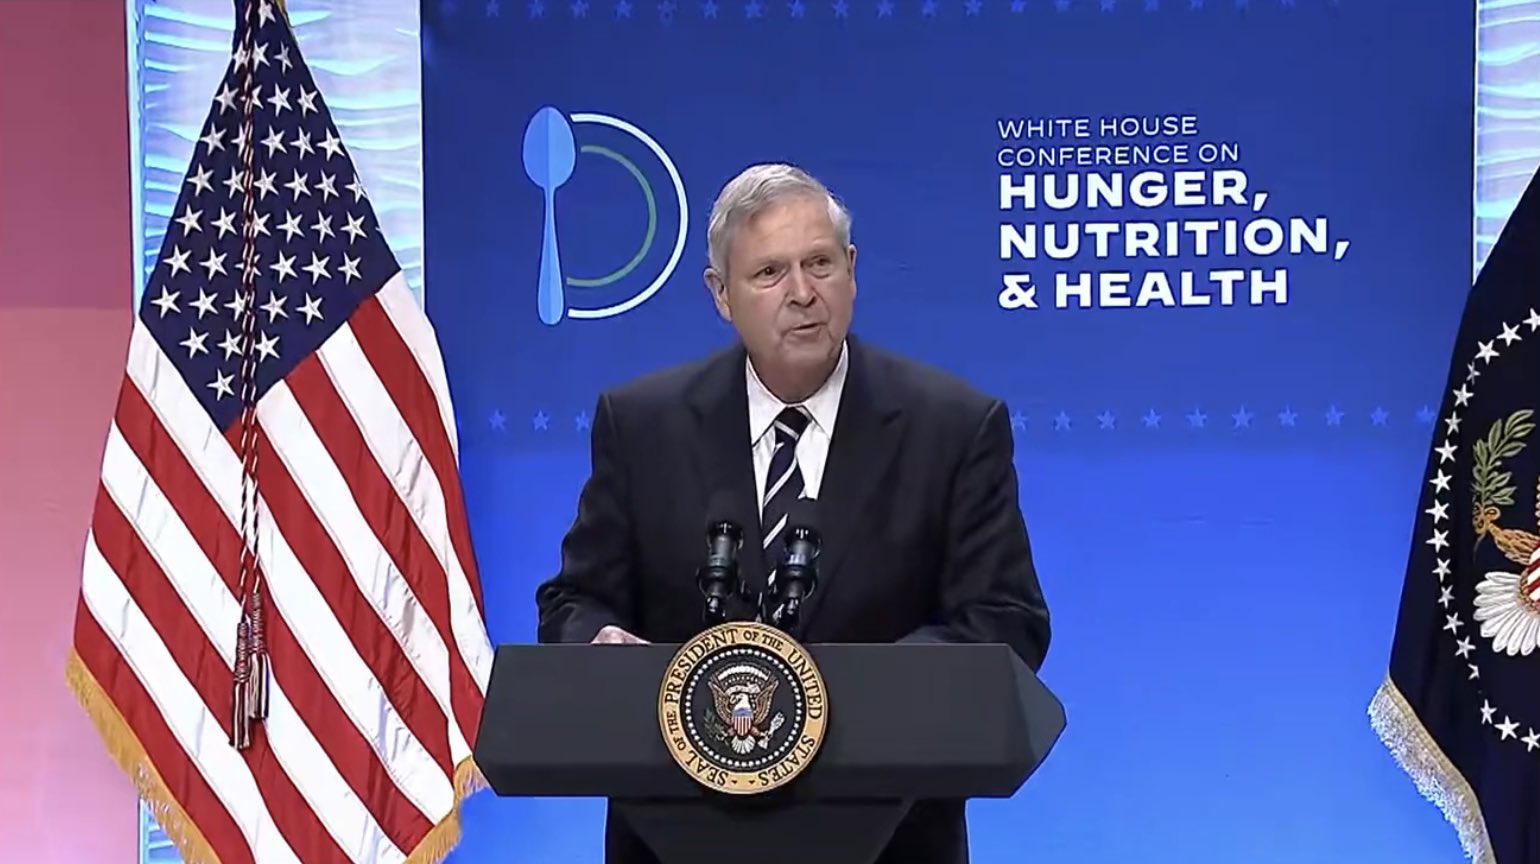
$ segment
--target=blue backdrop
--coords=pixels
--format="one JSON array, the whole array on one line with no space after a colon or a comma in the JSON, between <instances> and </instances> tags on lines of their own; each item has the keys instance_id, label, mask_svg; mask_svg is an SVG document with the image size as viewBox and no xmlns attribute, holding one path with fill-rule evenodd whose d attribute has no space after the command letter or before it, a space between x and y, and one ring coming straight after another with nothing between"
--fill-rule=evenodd
<instances>
[{"instance_id":1,"label":"blue backdrop","mask_svg":"<svg viewBox=\"0 0 1540 864\"><path fill-rule=\"evenodd\" d=\"M1022 500L1056 633L1042 674L1066 703L1071 725L1047 765L1014 799L971 806L977 862L1451 862L1460 854L1453 834L1395 766L1369 729L1364 710L1385 666L1421 470L1472 258L1473 12L1469 4L1396 0L1075 0L584 0L493 3L487 13L434 2L423 6L424 281L459 412L466 489L494 639L531 640L534 585L551 574L587 465L588 414L601 387L723 345L732 334L716 320L702 283L705 217L719 185L751 161L794 160L827 181L853 210L858 258L857 333L966 376L1012 406ZM599 861L602 805L591 801L499 800L474 798L454 862ZM542 284L542 261L560 263L562 281ZM564 312L543 320L541 297Z\"/></svg>"}]
</instances>

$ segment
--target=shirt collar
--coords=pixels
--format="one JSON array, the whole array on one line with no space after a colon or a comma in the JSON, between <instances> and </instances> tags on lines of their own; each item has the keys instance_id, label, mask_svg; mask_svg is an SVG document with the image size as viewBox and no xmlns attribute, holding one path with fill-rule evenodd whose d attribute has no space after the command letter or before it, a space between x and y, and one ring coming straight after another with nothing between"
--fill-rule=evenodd
<instances>
[{"instance_id":1,"label":"shirt collar","mask_svg":"<svg viewBox=\"0 0 1540 864\"><path fill-rule=\"evenodd\" d=\"M812 420L827 437L832 436L844 383L848 373L848 342L842 345L841 355L834 369L822 386L800 405L805 408ZM780 412L789 406L768 390L756 373L751 360L745 360L746 372L750 439L751 445L759 440L769 429Z\"/></svg>"}]
</instances>

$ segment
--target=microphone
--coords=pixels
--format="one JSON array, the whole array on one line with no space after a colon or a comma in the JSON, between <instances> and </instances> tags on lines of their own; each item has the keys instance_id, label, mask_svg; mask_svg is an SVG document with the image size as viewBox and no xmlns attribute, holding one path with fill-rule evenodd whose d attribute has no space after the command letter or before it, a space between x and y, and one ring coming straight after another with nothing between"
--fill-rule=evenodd
<instances>
[{"instance_id":1,"label":"microphone","mask_svg":"<svg viewBox=\"0 0 1540 864\"><path fill-rule=\"evenodd\" d=\"M724 491L718 491L710 500L706 530L707 549L706 560L697 572L697 583L705 602L703 613L704 622L709 625L723 622L726 617L726 600L742 591L737 558L742 539L742 528L730 515L733 511L732 497Z\"/></svg>"},{"instance_id":2,"label":"microphone","mask_svg":"<svg viewBox=\"0 0 1540 864\"><path fill-rule=\"evenodd\" d=\"M788 509L782 558L772 576L771 590L776 606L769 619L773 626L787 631L798 623L801 603L813 594L817 584L817 572L816 561L821 549L821 535L817 527L817 500L804 498L794 501Z\"/></svg>"}]
</instances>

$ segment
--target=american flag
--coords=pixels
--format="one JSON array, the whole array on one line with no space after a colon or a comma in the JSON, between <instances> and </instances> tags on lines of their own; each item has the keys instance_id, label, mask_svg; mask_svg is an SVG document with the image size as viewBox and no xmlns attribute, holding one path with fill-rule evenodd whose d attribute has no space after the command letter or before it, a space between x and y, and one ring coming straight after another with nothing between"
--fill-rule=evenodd
<instances>
[{"instance_id":1,"label":"american flag","mask_svg":"<svg viewBox=\"0 0 1540 864\"><path fill-rule=\"evenodd\" d=\"M436 338L384 239L369 199L277 0L238 0L231 57L201 132L135 321L87 541L67 679L84 708L187 862L369 862L438 861L458 838L457 805L484 782L471 760L492 657L458 478L456 427Z\"/></svg>"}]
</instances>

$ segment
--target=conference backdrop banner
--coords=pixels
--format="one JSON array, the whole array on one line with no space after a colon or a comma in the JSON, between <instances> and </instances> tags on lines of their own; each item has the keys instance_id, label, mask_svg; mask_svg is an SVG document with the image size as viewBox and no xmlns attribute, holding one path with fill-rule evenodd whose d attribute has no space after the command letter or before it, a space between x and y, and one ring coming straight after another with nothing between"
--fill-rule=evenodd
<instances>
[{"instance_id":1,"label":"conference backdrop banner","mask_svg":"<svg viewBox=\"0 0 1540 864\"><path fill-rule=\"evenodd\" d=\"M858 255L855 333L956 373L1008 402L1015 432L1021 497L1055 631L1043 676L1067 704L1069 727L1046 765L1014 799L971 806L977 862L1447 862L1459 854L1455 837L1377 742L1365 710L1385 668L1416 498L1458 315L1472 276L1473 12L1470 4L1392 0L536 0L423 6L424 297L442 341L461 428L463 474L494 640L534 639L534 585L551 575L588 466L589 417L601 389L729 343L703 285L706 215L723 182L755 161L794 161L827 182L852 210ZM456 862L599 861L602 802L479 798L470 803Z\"/></svg>"}]
</instances>

